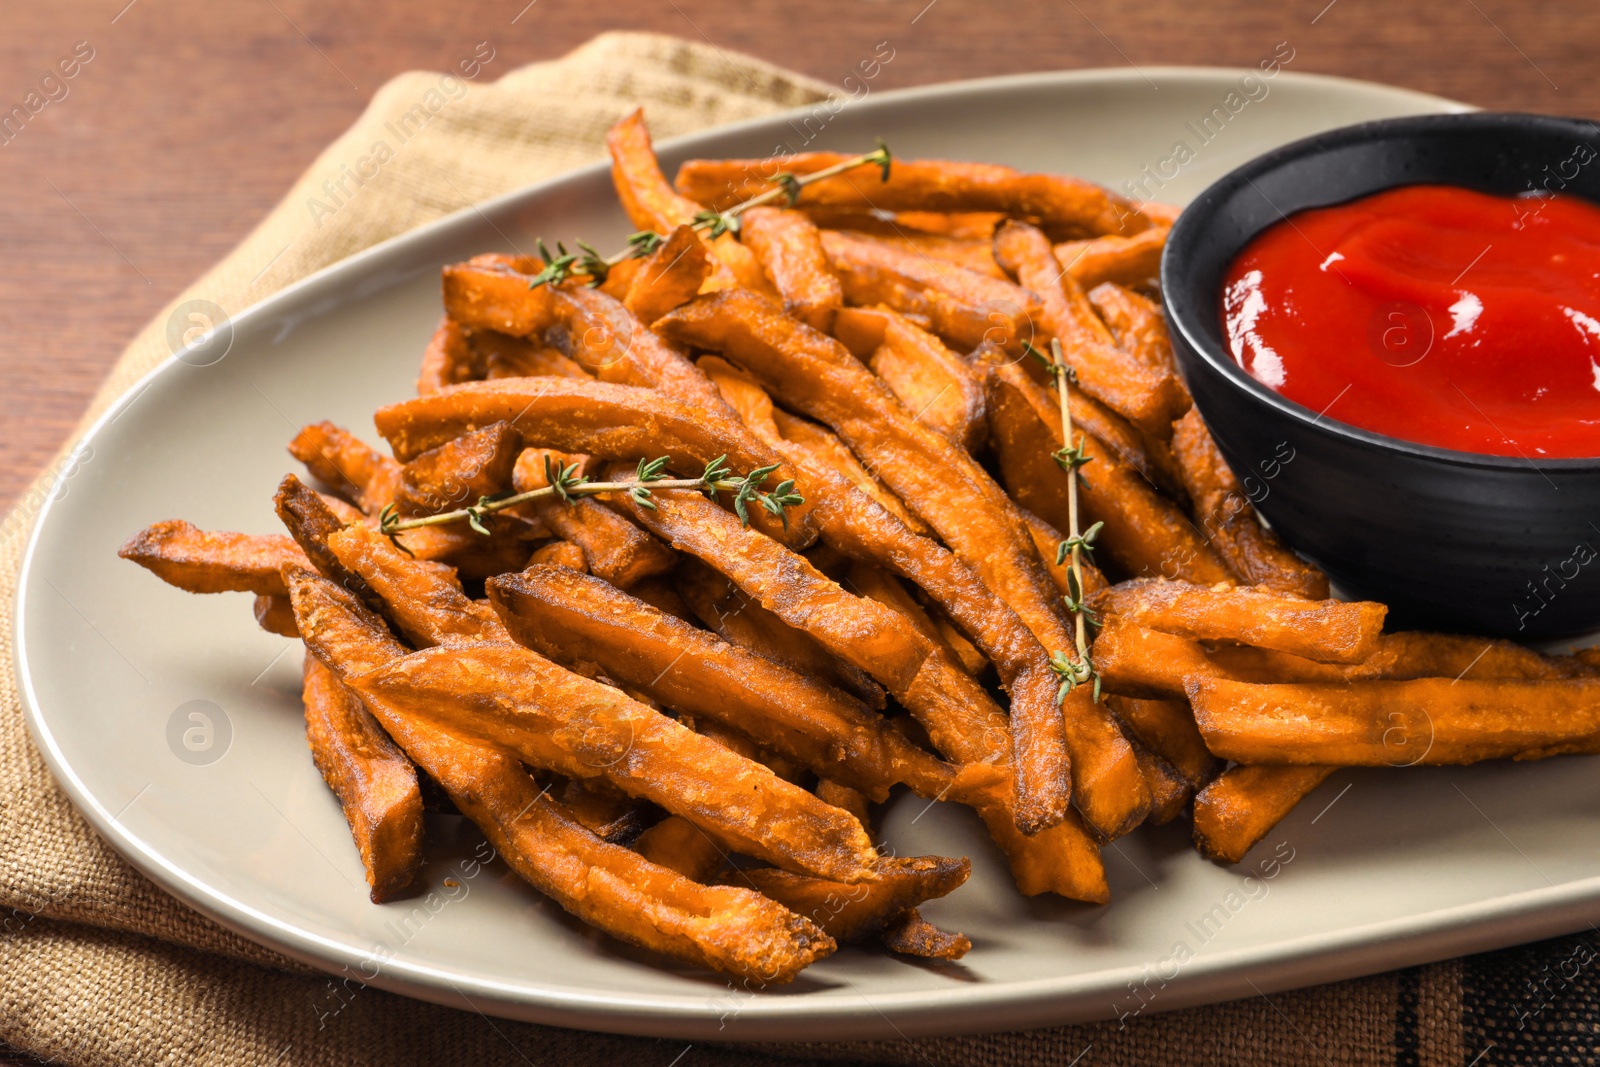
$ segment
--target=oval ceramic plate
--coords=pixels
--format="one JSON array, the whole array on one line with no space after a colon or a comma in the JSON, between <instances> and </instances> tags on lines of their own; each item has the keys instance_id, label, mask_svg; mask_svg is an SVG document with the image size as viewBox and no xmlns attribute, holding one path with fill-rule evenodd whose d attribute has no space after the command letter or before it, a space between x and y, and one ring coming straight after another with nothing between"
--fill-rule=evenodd
<instances>
[{"instance_id":1,"label":"oval ceramic plate","mask_svg":"<svg viewBox=\"0 0 1600 1067\"><path fill-rule=\"evenodd\" d=\"M757 994L619 944L582 926L495 864L474 865L482 839L459 819L433 818L424 897L375 907L337 804L308 759L298 698L300 647L257 629L244 595L188 596L115 556L119 543L147 522L182 516L205 528L276 531L271 492L291 464L283 448L297 426L327 417L370 435L373 408L411 394L418 359L439 315L439 265L545 236L615 243L628 231L605 170L597 166L455 215L329 268L236 317L227 357L205 367L173 360L150 376L95 427L71 477L58 484L31 543L18 597L18 671L33 731L54 772L95 827L148 876L189 903L249 937L328 970L422 998L565 1026L690 1038L841 1039L1020 1027L1156 1011L1329 980L1579 929L1600 914L1600 881L1593 842L1600 778L1593 761L1340 774L1297 809L1235 870L1200 860L1181 825L1136 832L1105 851L1115 903L1101 908L1020 896L969 812L900 798L884 816L884 836L897 852L972 856L971 882L923 910L936 924L971 935L973 951L957 965L916 965L874 950L845 949L779 991ZM764 155L778 145L858 151L882 134L899 155L982 160L1067 172L1179 202L1244 160L1287 140L1360 120L1458 108L1447 101L1382 87L1284 72L1269 80L1220 70L1161 69L1022 77L875 95L832 115L786 114L663 145L668 171L686 156Z\"/></svg>"}]
</instances>

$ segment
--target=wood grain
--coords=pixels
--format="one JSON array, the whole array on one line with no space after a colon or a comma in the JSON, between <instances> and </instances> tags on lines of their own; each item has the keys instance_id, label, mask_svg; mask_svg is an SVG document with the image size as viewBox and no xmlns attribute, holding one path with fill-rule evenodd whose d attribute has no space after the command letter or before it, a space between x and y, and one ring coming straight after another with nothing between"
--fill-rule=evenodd
<instances>
[{"instance_id":1,"label":"wood grain","mask_svg":"<svg viewBox=\"0 0 1600 1067\"><path fill-rule=\"evenodd\" d=\"M1262 4L1238 0L1051 3L1047 0L819 0L783 5L727 0L595 3L591 0L389 0L382 4L304 0L225 3L183 0L57 0L0 6L0 114L19 104L47 70L85 40L95 51L63 98L44 107L0 153L0 503L11 503L66 437L105 370L146 319L246 233L319 150L354 119L383 80L408 69L443 68L478 41L491 41L498 68L553 57L606 29L652 29L755 54L835 83L885 39L896 52L873 85L878 88L1037 70L1163 64L1250 65L1285 40L1297 50L1293 69L1384 81L1493 108L1600 116L1600 85L1592 76L1592 42L1600 38L1600 7L1572 0L1526 5L1507 0L1344 0Z\"/></svg>"}]
</instances>

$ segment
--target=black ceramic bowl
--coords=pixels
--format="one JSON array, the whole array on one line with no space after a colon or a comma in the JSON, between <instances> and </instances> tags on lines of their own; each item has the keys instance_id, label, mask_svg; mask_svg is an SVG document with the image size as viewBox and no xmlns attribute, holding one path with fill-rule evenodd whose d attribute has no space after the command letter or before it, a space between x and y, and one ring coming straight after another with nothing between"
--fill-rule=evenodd
<instances>
[{"instance_id":1,"label":"black ceramic bowl","mask_svg":"<svg viewBox=\"0 0 1600 1067\"><path fill-rule=\"evenodd\" d=\"M1400 440L1323 417L1260 384L1232 360L1223 343L1218 294L1228 264L1254 235L1295 210L1331 205L1400 185L1441 182L1504 195L1549 188L1600 201L1600 128L1590 121L1520 114L1470 113L1372 122L1320 134L1261 156L1212 185L1180 215L1167 244L1160 270L1164 299L1182 372L1223 454L1259 510L1289 544L1321 565L1351 594L1388 603L1394 624L1531 639L1571 636L1600 628L1600 459L1530 460L1458 452Z\"/></svg>"}]
</instances>

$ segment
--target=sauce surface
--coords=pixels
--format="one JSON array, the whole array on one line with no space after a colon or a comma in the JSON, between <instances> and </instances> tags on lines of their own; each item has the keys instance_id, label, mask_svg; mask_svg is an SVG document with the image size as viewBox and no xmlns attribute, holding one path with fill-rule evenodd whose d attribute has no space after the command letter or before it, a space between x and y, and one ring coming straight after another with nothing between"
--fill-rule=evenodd
<instances>
[{"instance_id":1,"label":"sauce surface","mask_svg":"<svg viewBox=\"0 0 1600 1067\"><path fill-rule=\"evenodd\" d=\"M1239 366L1276 392L1332 419L1413 442L1483 454L1557 458L1600 457L1600 207L1571 195L1503 197L1440 184L1395 188L1340 205L1299 212L1258 234L1228 267L1222 297L1224 343Z\"/></svg>"}]
</instances>

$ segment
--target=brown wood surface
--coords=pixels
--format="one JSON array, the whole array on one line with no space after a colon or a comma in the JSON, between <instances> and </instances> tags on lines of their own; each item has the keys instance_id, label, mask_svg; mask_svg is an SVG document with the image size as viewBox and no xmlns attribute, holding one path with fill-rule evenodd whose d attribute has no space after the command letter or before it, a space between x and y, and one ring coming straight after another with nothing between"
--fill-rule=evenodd
<instances>
[{"instance_id":1,"label":"brown wood surface","mask_svg":"<svg viewBox=\"0 0 1600 1067\"><path fill-rule=\"evenodd\" d=\"M497 48L496 70L557 55L606 29L653 29L748 52L836 83L881 40L893 41L896 56L874 83L878 89L1033 70L1160 64L1251 65L1285 39L1297 50L1293 69L1384 81L1495 108L1600 116L1600 85L1593 77L1593 43L1600 39L1600 6L1574 0L1529 4L1492 0L1317 0L1267 4L1242 0L1082 0L1063 3L1046 0L820 0L783 4L759 0L612 0L383 0L54 0L0 4L0 112L10 111L81 40L94 47L94 59L0 153L0 504L13 501L67 435L106 368L142 323L247 232L323 146L351 122L383 80L408 69L444 68L478 40Z\"/></svg>"}]
</instances>

